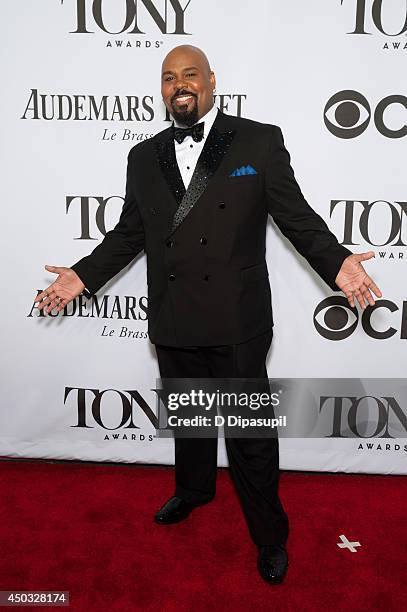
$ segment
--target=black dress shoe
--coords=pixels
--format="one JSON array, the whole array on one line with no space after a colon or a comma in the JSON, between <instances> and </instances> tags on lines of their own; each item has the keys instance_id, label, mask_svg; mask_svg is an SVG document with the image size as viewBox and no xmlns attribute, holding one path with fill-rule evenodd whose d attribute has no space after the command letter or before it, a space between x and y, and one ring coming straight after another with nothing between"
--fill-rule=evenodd
<instances>
[{"instance_id":1,"label":"black dress shoe","mask_svg":"<svg viewBox=\"0 0 407 612\"><path fill-rule=\"evenodd\" d=\"M258 565L258 570L263 579L272 584L277 584L282 582L286 573L288 565L288 557L285 545L281 544L276 544L272 545L259 546Z\"/></svg>"},{"instance_id":2,"label":"black dress shoe","mask_svg":"<svg viewBox=\"0 0 407 612\"><path fill-rule=\"evenodd\" d=\"M196 506L193 505L178 497L174 496L168 500L156 514L154 518L155 522L159 524L171 524L179 522L187 518L192 511Z\"/></svg>"}]
</instances>

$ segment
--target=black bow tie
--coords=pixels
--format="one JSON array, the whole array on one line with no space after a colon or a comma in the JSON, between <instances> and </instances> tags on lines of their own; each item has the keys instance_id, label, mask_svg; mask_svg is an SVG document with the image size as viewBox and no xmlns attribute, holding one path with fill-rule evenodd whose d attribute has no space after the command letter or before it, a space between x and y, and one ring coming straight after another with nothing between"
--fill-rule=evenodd
<instances>
[{"instance_id":1,"label":"black bow tie","mask_svg":"<svg viewBox=\"0 0 407 612\"><path fill-rule=\"evenodd\" d=\"M203 139L204 135L204 122L196 124L191 127L187 128L179 128L174 126L173 130L174 132L174 138L180 145L186 136L191 136L195 142L199 142Z\"/></svg>"}]
</instances>

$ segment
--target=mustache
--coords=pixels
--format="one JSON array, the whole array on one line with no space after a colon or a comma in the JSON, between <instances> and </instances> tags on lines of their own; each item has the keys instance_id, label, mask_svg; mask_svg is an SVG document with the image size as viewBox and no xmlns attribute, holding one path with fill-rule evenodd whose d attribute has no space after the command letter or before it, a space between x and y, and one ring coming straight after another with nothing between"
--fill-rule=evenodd
<instances>
[{"instance_id":1,"label":"mustache","mask_svg":"<svg viewBox=\"0 0 407 612\"><path fill-rule=\"evenodd\" d=\"M181 95L190 95L196 98L198 96L192 92L183 89L181 90L177 90L173 96L172 96L171 101L172 103L175 99L175 98Z\"/></svg>"}]
</instances>

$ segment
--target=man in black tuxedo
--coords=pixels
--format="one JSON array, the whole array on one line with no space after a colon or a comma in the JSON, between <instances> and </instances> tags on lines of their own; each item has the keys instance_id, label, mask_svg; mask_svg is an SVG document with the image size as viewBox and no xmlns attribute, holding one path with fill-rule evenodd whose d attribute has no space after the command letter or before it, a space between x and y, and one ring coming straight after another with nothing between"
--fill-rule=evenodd
<instances>
[{"instance_id":1,"label":"man in black tuxedo","mask_svg":"<svg viewBox=\"0 0 407 612\"><path fill-rule=\"evenodd\" d=\"M267 379L266 360L272 337L273 320L265 248L267 218L270 213L278 227L323 279L332 290L342 289L353 307L357 299L362 308L374 303L371 290L380 298L380 291L359 263L374 256L372 252L355 255L339 244L324 222L306 202L295 179L279 127L223 114L213 106L215 76L204 53L195 47L184 45L172 50L164 60L162 68L162 97L176 124L131 149L128 158L126 194L120 220L91 254L69 268L46 266L47 270L58 274L58 279L37 297L38 307L59 311L84 290L93 294L145 249L147 260L149 338L155 344L161 378L250 378ZM288 562L285 545L288 534L288 520L278 495L279 458L277 438L228 438L226 444L230 468L253 541L259 547L258 568L263 578L272 583L283 581ZM185 519L195 507L211 501L215 495L217 438L175 438L175 494L155 515L156 523L169 524Z\"/></svg>"}]
</instances>

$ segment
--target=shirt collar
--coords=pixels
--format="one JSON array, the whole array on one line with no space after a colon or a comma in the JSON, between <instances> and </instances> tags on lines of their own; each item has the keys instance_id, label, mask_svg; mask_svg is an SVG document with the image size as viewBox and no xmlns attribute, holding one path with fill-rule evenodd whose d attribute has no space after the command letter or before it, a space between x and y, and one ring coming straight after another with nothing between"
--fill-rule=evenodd
<instances>
[{"instance_id":1,"label":"shirt collar","mask_svg":"<svg viewBox=\"0 0 407 612\"><path fill-rule=\"evenodd\" d=\"M196 123L200 123L204 122L204 140L208 135L210 130L216 118L218 110L214 104L211 109ZM174 118L174 123L175 127L185 128L185 125L180 125Z\"/></svg>"}]
</instances>

